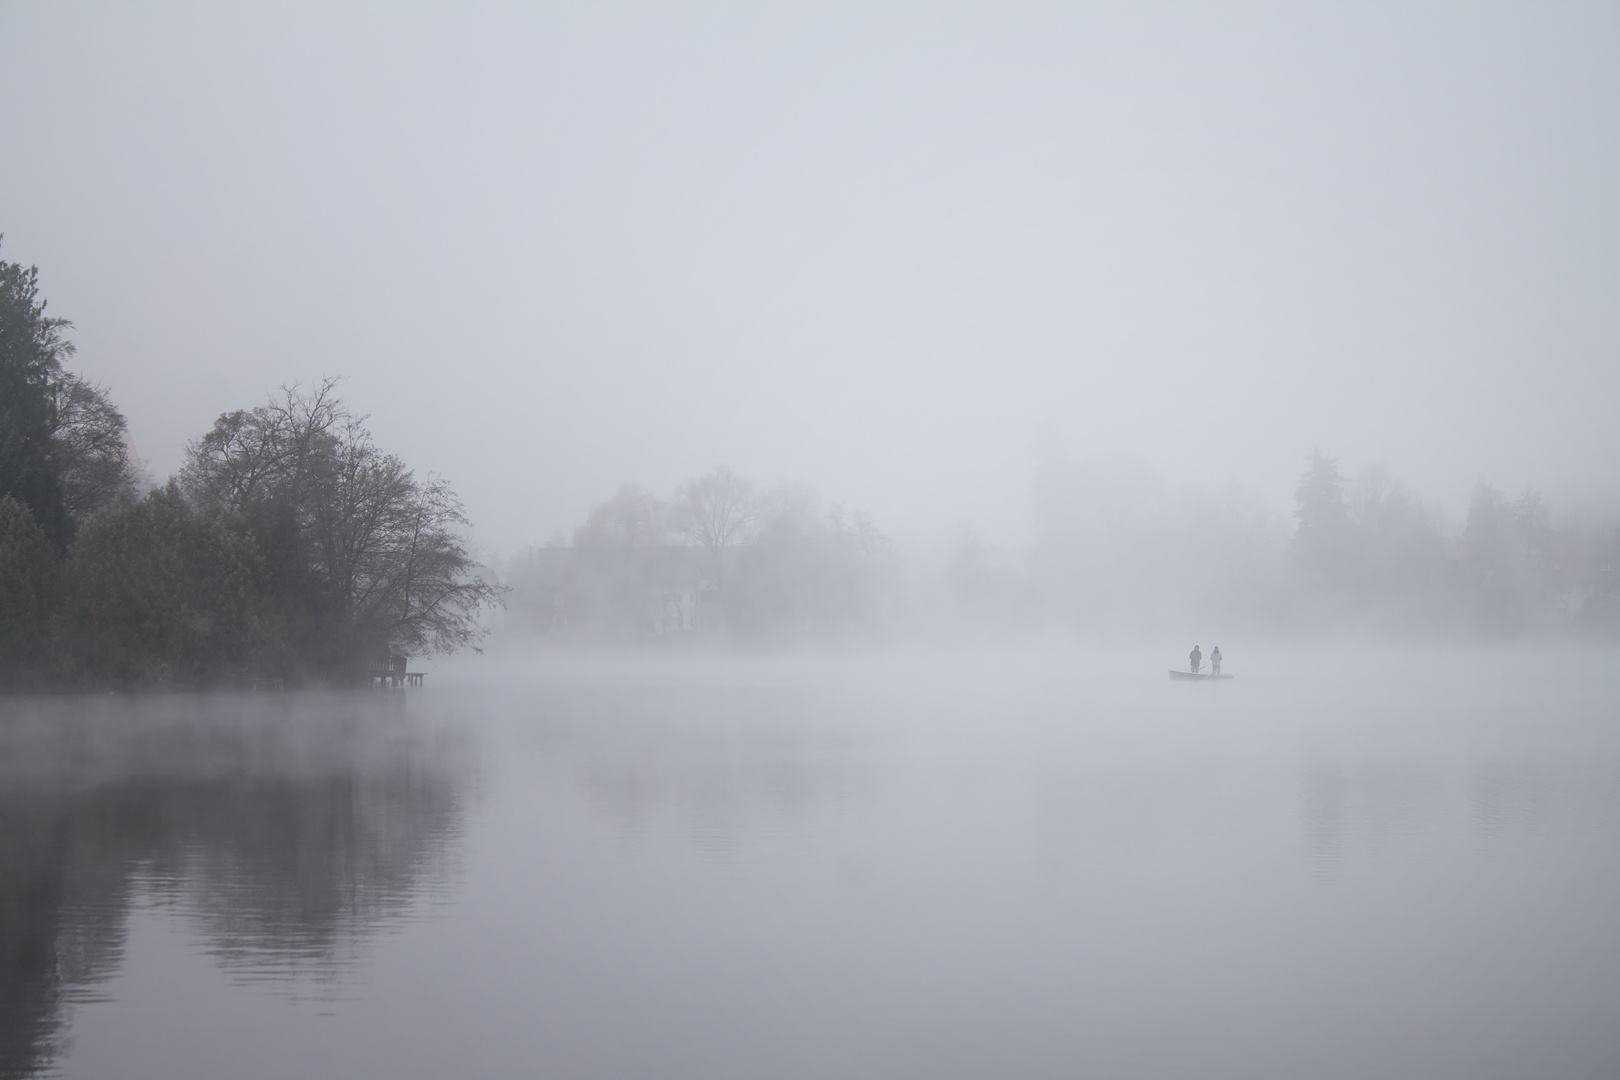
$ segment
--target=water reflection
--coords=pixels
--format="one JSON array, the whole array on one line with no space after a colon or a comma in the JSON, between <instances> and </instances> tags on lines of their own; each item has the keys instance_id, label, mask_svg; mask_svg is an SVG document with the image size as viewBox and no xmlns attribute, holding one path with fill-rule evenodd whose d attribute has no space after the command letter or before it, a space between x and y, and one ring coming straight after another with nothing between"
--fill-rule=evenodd
<instances>
[{"instance_id":1,"label":"water reflection","mask_svg":"<svg viewBox=\"0 0 1620 1080\"><path fill-rule=\"evenodd\" d=\"M32 1076L59 1054L71 1007L119 969L129 915L137 894L185 913L209 953L241 979L328 979L364 952L371 937L430 891L448 883L472 773L464 737L453 727L412 717L398 698L164 698L9 701L0 713L0 1077Z\"/></svg>"},{"instance_id":2,"label":"water reflection","mask_svg":"<svg viewBox=\"0 0 1620 1080\"><path fill-rule=\"evenodd\" d=\"M1569 677L1502 706L1502 693L1469 691L1495 668L1392 688L1387 680L1242 682L1215 696L1071 671L891 672L820 680L534 680L516 688L444 688L408 700L466 717L471 731L369 698L84 701L0 709L0 904L6 1072L86 1076L650 1076L722 1078L856 1076L1365 1077L1615 1076L1619 941L1611 930L1620 893L1620 732L1611 721L1617 685L1572 663Z\"/></svg>"}]
</instances>

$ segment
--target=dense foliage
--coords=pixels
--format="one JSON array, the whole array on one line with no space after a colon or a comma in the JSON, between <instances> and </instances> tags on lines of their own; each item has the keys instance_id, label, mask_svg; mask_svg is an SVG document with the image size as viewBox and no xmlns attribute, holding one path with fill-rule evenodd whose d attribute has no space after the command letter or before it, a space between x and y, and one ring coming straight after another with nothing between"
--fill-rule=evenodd
<instances>
[{"instance_id":1,"label":"dense foliage","mask_svg":"<svg viewBox=\"0 0 1620 1080\"><path fill-rule=\"evenodd\" d=\"M173 483L92 520L78 536L68 566L69 593L63 616L66 638L79 671L113 684L210 684L250 675L275 657L275 638L266 622L261 557L253 538L239 521L217 512L193 510Z\"/></svg>"},{"instance_id":2,"label":"dense foliage","mask_svg":"<svg viewBox=\"0 0 1620 1080\"><path fill-rule=\"evenodd\" d=\"M57 596L57 565L49 539L29 508L9 494L0 499L0 671L12 674L7 682L15 682L21 673L38 671L42 658L42 647Z\"/></svg>"},{"instance_id":3,"label":"dense foliage","mask_svg":"<svg viewBox=\"0 0 1620 1080\"><path fill-rule=\"evenodd\" d=\"M227 413L189 447L181 476L141 496L123 418L104 391L63 370L68 322L46 316L34 269L0 262L0 685L221 685L265 678L338 684L364 677L369 663L396 651L416 656L477 644L480 608L499 601L499 590L480 575L461 538L467 523L455 494L440 478L419 479L401 460L378 449L364 425L337 397L331 380L306 393L291 387L258 408Z\"/></svg>"}]
</instances>

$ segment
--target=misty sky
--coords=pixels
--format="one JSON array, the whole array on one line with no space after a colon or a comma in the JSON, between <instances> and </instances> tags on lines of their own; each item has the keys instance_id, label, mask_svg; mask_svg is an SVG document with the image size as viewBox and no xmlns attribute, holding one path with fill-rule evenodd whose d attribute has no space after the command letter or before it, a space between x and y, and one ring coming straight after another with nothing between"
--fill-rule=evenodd
<instances>
[{"instance_id":1,"label":"misty sky","mask_svg":"<svg viewBox=\"0 0 1620 1080\"><path fill-rule=\"evenodd\" d=\"M1353 470L1376 460L1459 515L1475 479L1613 506L1620 464L1620 5L822 5L282 6L44 5L0 5L0 257L39 265L52 312L77 321L78 369L109 386L148 465L161 477L220 411L254 404L281 382L339 373L384 446L455 483L487 547L508 553L572 525L626 479L661 490L720 461L763 482L803 479L912 542L970 523L994 543L1026 539L1035 441L1050 432L1074 455L1127 456L1200 484L1246 483L1285 511L1303 456L1318 445Z\"/></svg>"}]
</instances>

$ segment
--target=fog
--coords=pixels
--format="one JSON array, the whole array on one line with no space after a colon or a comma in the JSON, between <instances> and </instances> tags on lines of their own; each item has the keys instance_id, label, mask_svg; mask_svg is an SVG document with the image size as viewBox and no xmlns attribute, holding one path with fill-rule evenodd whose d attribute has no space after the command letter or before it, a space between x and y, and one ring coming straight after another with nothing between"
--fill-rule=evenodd
<instances>
[{"instance_id":1,"label":"fog","mask_svg":"<svg viewBox=\"0 0 1620 1080\"><path fill-rule=\"evenodd\" d=\"M1620 425L1620 6L1047 4L49 5L0 5L0 1076L1231 1077L1609 1078L1620 1074L1620 728Z\"/></svg>"},{"instance_id":2,"label":"fog","mask_svg":"<svg viewBox=\"0 0 1620 1080\"><path fill-rule=\"evenodd\" d=\"M526 7L71 6L13 3L0 10L0 221L6 258L39 266L52 313L75 320L76 369L109 388L153 477L179 470L185 443L283 383L344 375L343 394L392 453L448 478L464 499L480 551L506 560L575 526L626 482L662 495L721 462L765 488L795 482L871 519L910 556L945 552L966 532L992 550L1020 553L1039 539L1034 487L1044 439L1076 461L1125 461L1169 487L1242 488L1287 529L1303 458L1318 447L1353 476L1380 463L1460 525L1477 482L1541 493L1556 510L1614 512L1620 483L1617 341L1620 17L1610 5L1008 6L557 5Z\"/></svg>"}]
</instances>

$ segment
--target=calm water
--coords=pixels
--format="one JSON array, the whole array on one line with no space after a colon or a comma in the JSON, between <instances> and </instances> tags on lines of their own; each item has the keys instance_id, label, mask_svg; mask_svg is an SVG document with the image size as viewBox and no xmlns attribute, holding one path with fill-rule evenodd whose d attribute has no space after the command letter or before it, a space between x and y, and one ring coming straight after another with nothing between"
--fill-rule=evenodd
<instances>
[{"instance_id":1,"label":"calm water","mask_svg":"<svg viewBox=\"0 0 1620 1080\"><path fill-rule=\"evenodd\" d=\"M1605 1078L1620 1076L1620 666L1612 654L1371 656L1352 664L1305 656L1259 658L1227 685L1170 684L1152 657L1089 665L1060 658L610 664L567 660L448 669L433 688L412 695L98 698L0 703L0 1077L728 1077Z\"/></svg>"}]
</instances>

